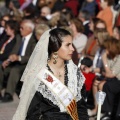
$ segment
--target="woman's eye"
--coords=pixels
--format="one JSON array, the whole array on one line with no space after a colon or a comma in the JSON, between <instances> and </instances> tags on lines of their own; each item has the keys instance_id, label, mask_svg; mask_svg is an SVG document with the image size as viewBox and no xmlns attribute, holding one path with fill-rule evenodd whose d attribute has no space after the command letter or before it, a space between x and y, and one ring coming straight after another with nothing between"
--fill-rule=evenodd
<instances>
[{"instance_id":1,"label":"woman's eye","mask_svg":"<svg viewBox=\"0 0 120 120\"><path fill-rule=\"evenodd\" d=\"M66 44L66 46L69 46L71 44Z\"/></svg>"}]
</instances>

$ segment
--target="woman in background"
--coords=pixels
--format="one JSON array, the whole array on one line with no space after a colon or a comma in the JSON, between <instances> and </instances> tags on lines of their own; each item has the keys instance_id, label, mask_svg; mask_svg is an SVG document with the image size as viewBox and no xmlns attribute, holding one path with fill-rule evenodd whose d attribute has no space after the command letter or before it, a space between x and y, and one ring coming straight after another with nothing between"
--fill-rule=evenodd
<instances>
[{"instance_id":1,"label":"woman in background","mask_svg":"<svg viewBox=\"0 0 120 120\"><path fill-rule=\"evenodd\" d=\"M84 29L82 21L77 18L75 18L71 20L70 21L69 25L70 24L71 31L72 29L73 37L73 44L76 49L76 50L78 54L78 58L82 57L81 56L81 53L85 46L87 42L87 37L84 33L83 35Z\"/></svg>"},{"instance_id":2,"label":"woman in background","mask_svg":"<svg viewBox=\"0 0 120 120\"><path fill-rule=\"evenodd\" d=\"M98 18L92 18L89 25L90 29L93 33L88 39L88 41L85 47L82 52L83 55L86 56L87 56L93 60L97 50L98 50L99 47L98 47L96 39L94 35L94 31L98 30L99 29L105 29L106 31L106 25L104 21Z\"/></svg>"},{"instance_id":3,"label":"woman in background","mask_svg":"<svg viewBox=\"0 0 120 120\"><path fill-rule=\"evenodd\" d=\"M103 67L104 69L102 58L102 54L104 53L104 49L103 47L104 41L110 37L108 32L106 30L102 29L98 30L96 30L94 34L97 42L98 47L99 47L97 51L96 52L93 62L93 66L91 70L91 72L95 73L95 77L96 76L94 81L93 84L92 89L94 101L94 109L90 110L88 110L89 117L90 116L95 116L97 114L97 110L98 106L97 105L96 96L95 96L98 91L99 91L99 87L98 89L100 83L102 82L101 79L98 79L101 74L102 76L102 72L104 72L104 71Z\"/></svg>"},{"instance_id":4,"label":"woman in background","mask_svg":"<svg viewBox=\"0 0 120 120\"><path fill-rule=\"evenodd\" d=\"M13 118L13 120L80 120L88 120L87 110L86 107L84 99L82 97L83 92L81 92L82 87L84 83L84 78L80 70L78 70L77 66L73 64L72 60L71 60L74 49L72 45L72 37L70 33L70 32L60 28L54 28L56 29L46 31L41 37L37 44L24 73L21 80L24 82L20 96L20 102L17 110Z\"/></svg>"},{"instance_id":5,"label":"woman in background","mask_svg":"<svg viewBox=\"0 0 120 120\"><path fill-rule=\"evenodd\" d=\"M99 18L103 20L104 21L105 21L107 28L108 31L110 35L113 35L113 29L112 29L114 24L113 23L114 19L114 15L112 11L112 7L110 7L114 4L114 0L101 0L100 3L102 10L98 13L97 18Z\"/></svg>"}]
</instances>

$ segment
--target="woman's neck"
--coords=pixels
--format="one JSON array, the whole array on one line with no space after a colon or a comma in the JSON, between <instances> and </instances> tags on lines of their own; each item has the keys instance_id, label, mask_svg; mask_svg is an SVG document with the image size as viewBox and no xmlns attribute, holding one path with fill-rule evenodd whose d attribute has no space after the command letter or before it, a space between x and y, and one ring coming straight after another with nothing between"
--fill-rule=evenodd
<instances>
[{"instance_id":1,"label":"woman's neck","mask_svg":"<svg viewBox=\"0 0 120 120\"><path fill-rule=\"evenodd\" d=\"M64 61L57 61L56 65L55 63L54 65L54 60L52 58L48 63L49 66L52 66L56 69L62 69L64 66Z\"/></svg>"},{"instance_id":2,"label":"woman's neck","mask_svg":"<svg viewBox=\"0 0 120 120\"><path fill-rule=\"evenodd\" d=\"M65 66L64 61L57 61L57 63L56 64L52 63L54 62L54 60L50 60L48 63L48 65L50 68L50 70L54 75L55 76L64 84L64 80L65 70Z\"/></svg>"}]
</instances>

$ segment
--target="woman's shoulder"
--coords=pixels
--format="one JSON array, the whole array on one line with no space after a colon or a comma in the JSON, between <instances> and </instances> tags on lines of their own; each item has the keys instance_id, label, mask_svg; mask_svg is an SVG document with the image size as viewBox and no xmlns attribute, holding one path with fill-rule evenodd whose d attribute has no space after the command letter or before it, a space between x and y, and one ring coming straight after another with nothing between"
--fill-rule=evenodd
<instances>
[{"instance_id":1,"label":"woman's shoulder","mask_svg":"<svg viewBox=\"0 0 120 120\"><path fill-rule=\"evenodd\" d=\"M81 36L82 37L85 39L88 39L86 35L82 33Z\"/></svg>"}]
</instances>

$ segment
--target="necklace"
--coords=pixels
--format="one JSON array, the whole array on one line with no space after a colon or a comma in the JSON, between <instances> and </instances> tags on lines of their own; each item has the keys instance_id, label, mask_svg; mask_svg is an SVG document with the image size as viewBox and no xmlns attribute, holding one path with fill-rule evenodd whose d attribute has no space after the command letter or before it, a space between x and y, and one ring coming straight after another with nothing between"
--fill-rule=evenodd
<instances>
[{"instance_id":1,"label":"necklace","mask_svg":"<svg viewBox=\"0 0 120 120\"><path fill-rule=\"evenodd\" d=\"M58 77L61 78L62 76L59 71L58 75L59 73Z\"/></svg>"},{"instance_id":2,"label":"necklace","mask_svg":"<svg viewBox=\"0 0 120 120\"><path fill-rule=\"evenodd\" d=\"M65 67L64 71L65 69L64 76L64 83L67 87L68 83L68 75L67 77L68 72L67 68L67 64L65 63L64 69ZM47 67L50 72L54 74L54 73L51 69L47 63ZM59 79L60 78L63 76L59 73L58 77L59 75Z\"/></svg>"},{"instance_id":3,"label":"necklace","mask_svg":"<svg viewBox=\"0 0 120 120\"><path fill-rule=\"evenodd\" d=\"M65 70L65 63L64 66L60 68L56 68L54 65L50 64L48 64L48 65L50 69L51 72L52 70L52 72L55 76L59 78L59 80L62 80L63 76L64 78Z\"/></svg>"}]
</instances>

